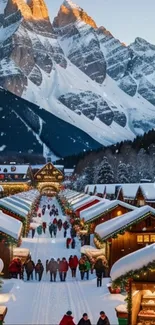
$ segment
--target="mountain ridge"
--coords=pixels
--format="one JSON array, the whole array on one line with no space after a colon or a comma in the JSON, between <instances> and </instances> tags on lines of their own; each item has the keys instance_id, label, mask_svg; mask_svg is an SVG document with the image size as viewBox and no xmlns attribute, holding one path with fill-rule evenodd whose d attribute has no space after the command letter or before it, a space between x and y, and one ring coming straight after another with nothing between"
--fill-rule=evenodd
<instances>
[{"instance_id":1,"label":"mountain ridge","mask_svg":"<svg viewBox=\"0 0 155 325\"><path fill-rule=\"evenodd\" d=\"M154 52L154 48L147 42L141 41L137 38L136 43L126 46L114 38L112 34L102 26L98 27L93 19L82 9L70 0L65 0L62 4L58 13L52 24L49 19L48 10L45 0L28 0L26 4L25 0L8 0L3 3L0 18L0 86L25 99L43 108L48 112L83 131L100 144L106 146L123 140L132 139L138 134L146 132L155 127L155 112L154 77L155 51L151 56L149 48ZM147 49L147 59L145 53Z\"/></svg>"}]
</instances>

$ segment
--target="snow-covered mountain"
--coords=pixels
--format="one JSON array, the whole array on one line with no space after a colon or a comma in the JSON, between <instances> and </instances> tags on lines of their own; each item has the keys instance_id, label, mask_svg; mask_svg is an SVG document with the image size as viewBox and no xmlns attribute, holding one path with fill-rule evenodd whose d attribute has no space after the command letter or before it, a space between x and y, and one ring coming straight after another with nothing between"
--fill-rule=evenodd
<instances>
[{"instance_id":1,"label":"snow-covered mountain","mask_svg":"<svg viewBox=\"0 0 155 325\"><path fill-rule=\"evenodd\" d=\"M0 119L1 123L0 128L0 152L7 154L8 152L15 153L24 153L46 155L50 154L53 160L57 157L62 157L75 154L92 149L96 149L99 147L99 143L94 140L86 133L74 126L66 122L45 110L40 108L34 104L27 101L1 88L0 89Z\"/></svg>"},{"instance_id":2,"label":"snow-covered mountain","mask_svg":"<svg viewBox=\"0 0 155 325\"><path fill-rule=\"evenodd\" d=\"M155 110L153 92L155 80L153 74L153 67L155 55L155 48L145 41L138 39L129 48L122 44L102 27L98 28L92 18L70 0L64 1L52 25L49 18L48 11L44 0L0 0L0 86L9 91L34 103L73 126L81 129L100 144L107 145L126 139L133 139L136 135L155 127Z\"/></svg>"}]
</instances>

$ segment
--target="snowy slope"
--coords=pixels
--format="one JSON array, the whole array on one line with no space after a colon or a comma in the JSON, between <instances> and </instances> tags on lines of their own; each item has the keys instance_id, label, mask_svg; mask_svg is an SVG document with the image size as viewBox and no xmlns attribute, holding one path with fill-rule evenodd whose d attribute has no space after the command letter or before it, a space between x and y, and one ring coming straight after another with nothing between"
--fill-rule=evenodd
<instances>
[{"instance_id":1,"label":"snowy slope","mask_svg":"<svg viewBox=\"0 0 155 325\"><path fill-rule=\"evenodd\" d=\"M132 270L135 270L143 268L143 267L148 265L151 262L155 261L155 244L151 244L153 245L146 246L145 248L139 249L139 250L128 255L122 258L113 265L111 270L110 275L113 281L117 279L119 277Z\"/></svg>"}]
</instances>

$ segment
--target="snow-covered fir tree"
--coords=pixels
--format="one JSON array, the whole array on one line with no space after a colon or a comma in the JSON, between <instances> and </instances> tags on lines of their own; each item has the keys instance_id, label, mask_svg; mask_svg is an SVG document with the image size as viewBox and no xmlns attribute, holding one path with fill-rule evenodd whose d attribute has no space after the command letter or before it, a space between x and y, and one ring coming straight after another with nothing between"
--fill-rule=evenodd
<instances>
[{"instance_id":1,"label":"snow-covered fir tree","mask_svg":"<svg viewBox=\"0 0 155 325\"><path fill-rule=\"evenodd\" d=\"M104 157L102 162L100 163L98 176L97 183L99 184L103 184L101 183L106 184L113 183L114 181L114 174L111 166L108 161L107 157Z\"/></svg>"},{"instance_id":2,"label":"snow-covered fir tree","mask_svg":"<svg viewBox=\"0 0 155 325\"><path fill-rule=\"evenodd\" d=\"M122 184L123 183L129 183L129 177L128 168L126 164L121 162L120 162L118 166L117 175L117 182Z\"/></svg>"}]
</instances>

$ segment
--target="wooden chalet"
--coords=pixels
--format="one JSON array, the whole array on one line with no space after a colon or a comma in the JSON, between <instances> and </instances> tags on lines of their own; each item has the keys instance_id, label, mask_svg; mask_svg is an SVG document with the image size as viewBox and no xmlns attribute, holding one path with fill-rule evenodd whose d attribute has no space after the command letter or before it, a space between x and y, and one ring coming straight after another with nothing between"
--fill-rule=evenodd
<instances>
[{"instance_id":1,"label":"wooden chalet","mask_svg":"<svg viewBox=\"0 0 155 325\"><path fill-rule=\"evenodd\" d=\"M34 178L35 184L42 194L45 194L50 195L50 194L58 192L61 188L61 183L62 183L64 179L64 175L63 172L58 169L50 162L49 162L39 170L37 172L34 176Z\"/></svg>"},{"instance_id":2,"label":"wooden chalet","mask_svg":"<svg viewBox=\"0 0 155 325\"><path fill-rule=\"evenodd\" d=\"M84 219L85 223L90 224L90 233L94 233L95 227L98 225L115 218L135 209L135 207L124 202L117 200L110 201L105 199L103 199L98 203L80 212L80 219Z\"/></svg>"},{"instance_id":3,"label":"wooden chalet","mask_svg":"<svg viewBox=\"0 0 155 325\"><path fill-rule=\"evenodd\" d=\"M146 184L141 184L138 188L137 193L136 193L134 202L136 206L140 206L139 207L144 205L148 205L154 208L155 208L155 183L144 183Z\"/></svg>"},{"instance_id":4,"label":"wooden chalet","mask_svg":"<svg viewBox=\"0 0 155 325\"><path fill-rule=\"evenodd\" d=\"M97 226L95 230L95 244L98 248L101 247L105 247L106 255L110 267L118 260L123 257L133 252L150 244L155 243L155 210L149 206L145 206L143 207L134 209L134 210L112 220L106 222Z\"/></svg>"},{"instance_id":5,"label":"wooden chalet","mask_svg":"<svg viewBox=\"0 0 155 325\"><path fill-rule=\"evenodd\" d=\"M22 224L19 220L15 220L15 219L5 214L1 211L0 212L0 258L3 260L4 264L4 268L2 272L3 272L5 278L7 278L9 274L8 269L11 259L12 261L13 255L13 247L15 247L20 246L21 242L22 230Z\"/></svg>"}]
</instances>

